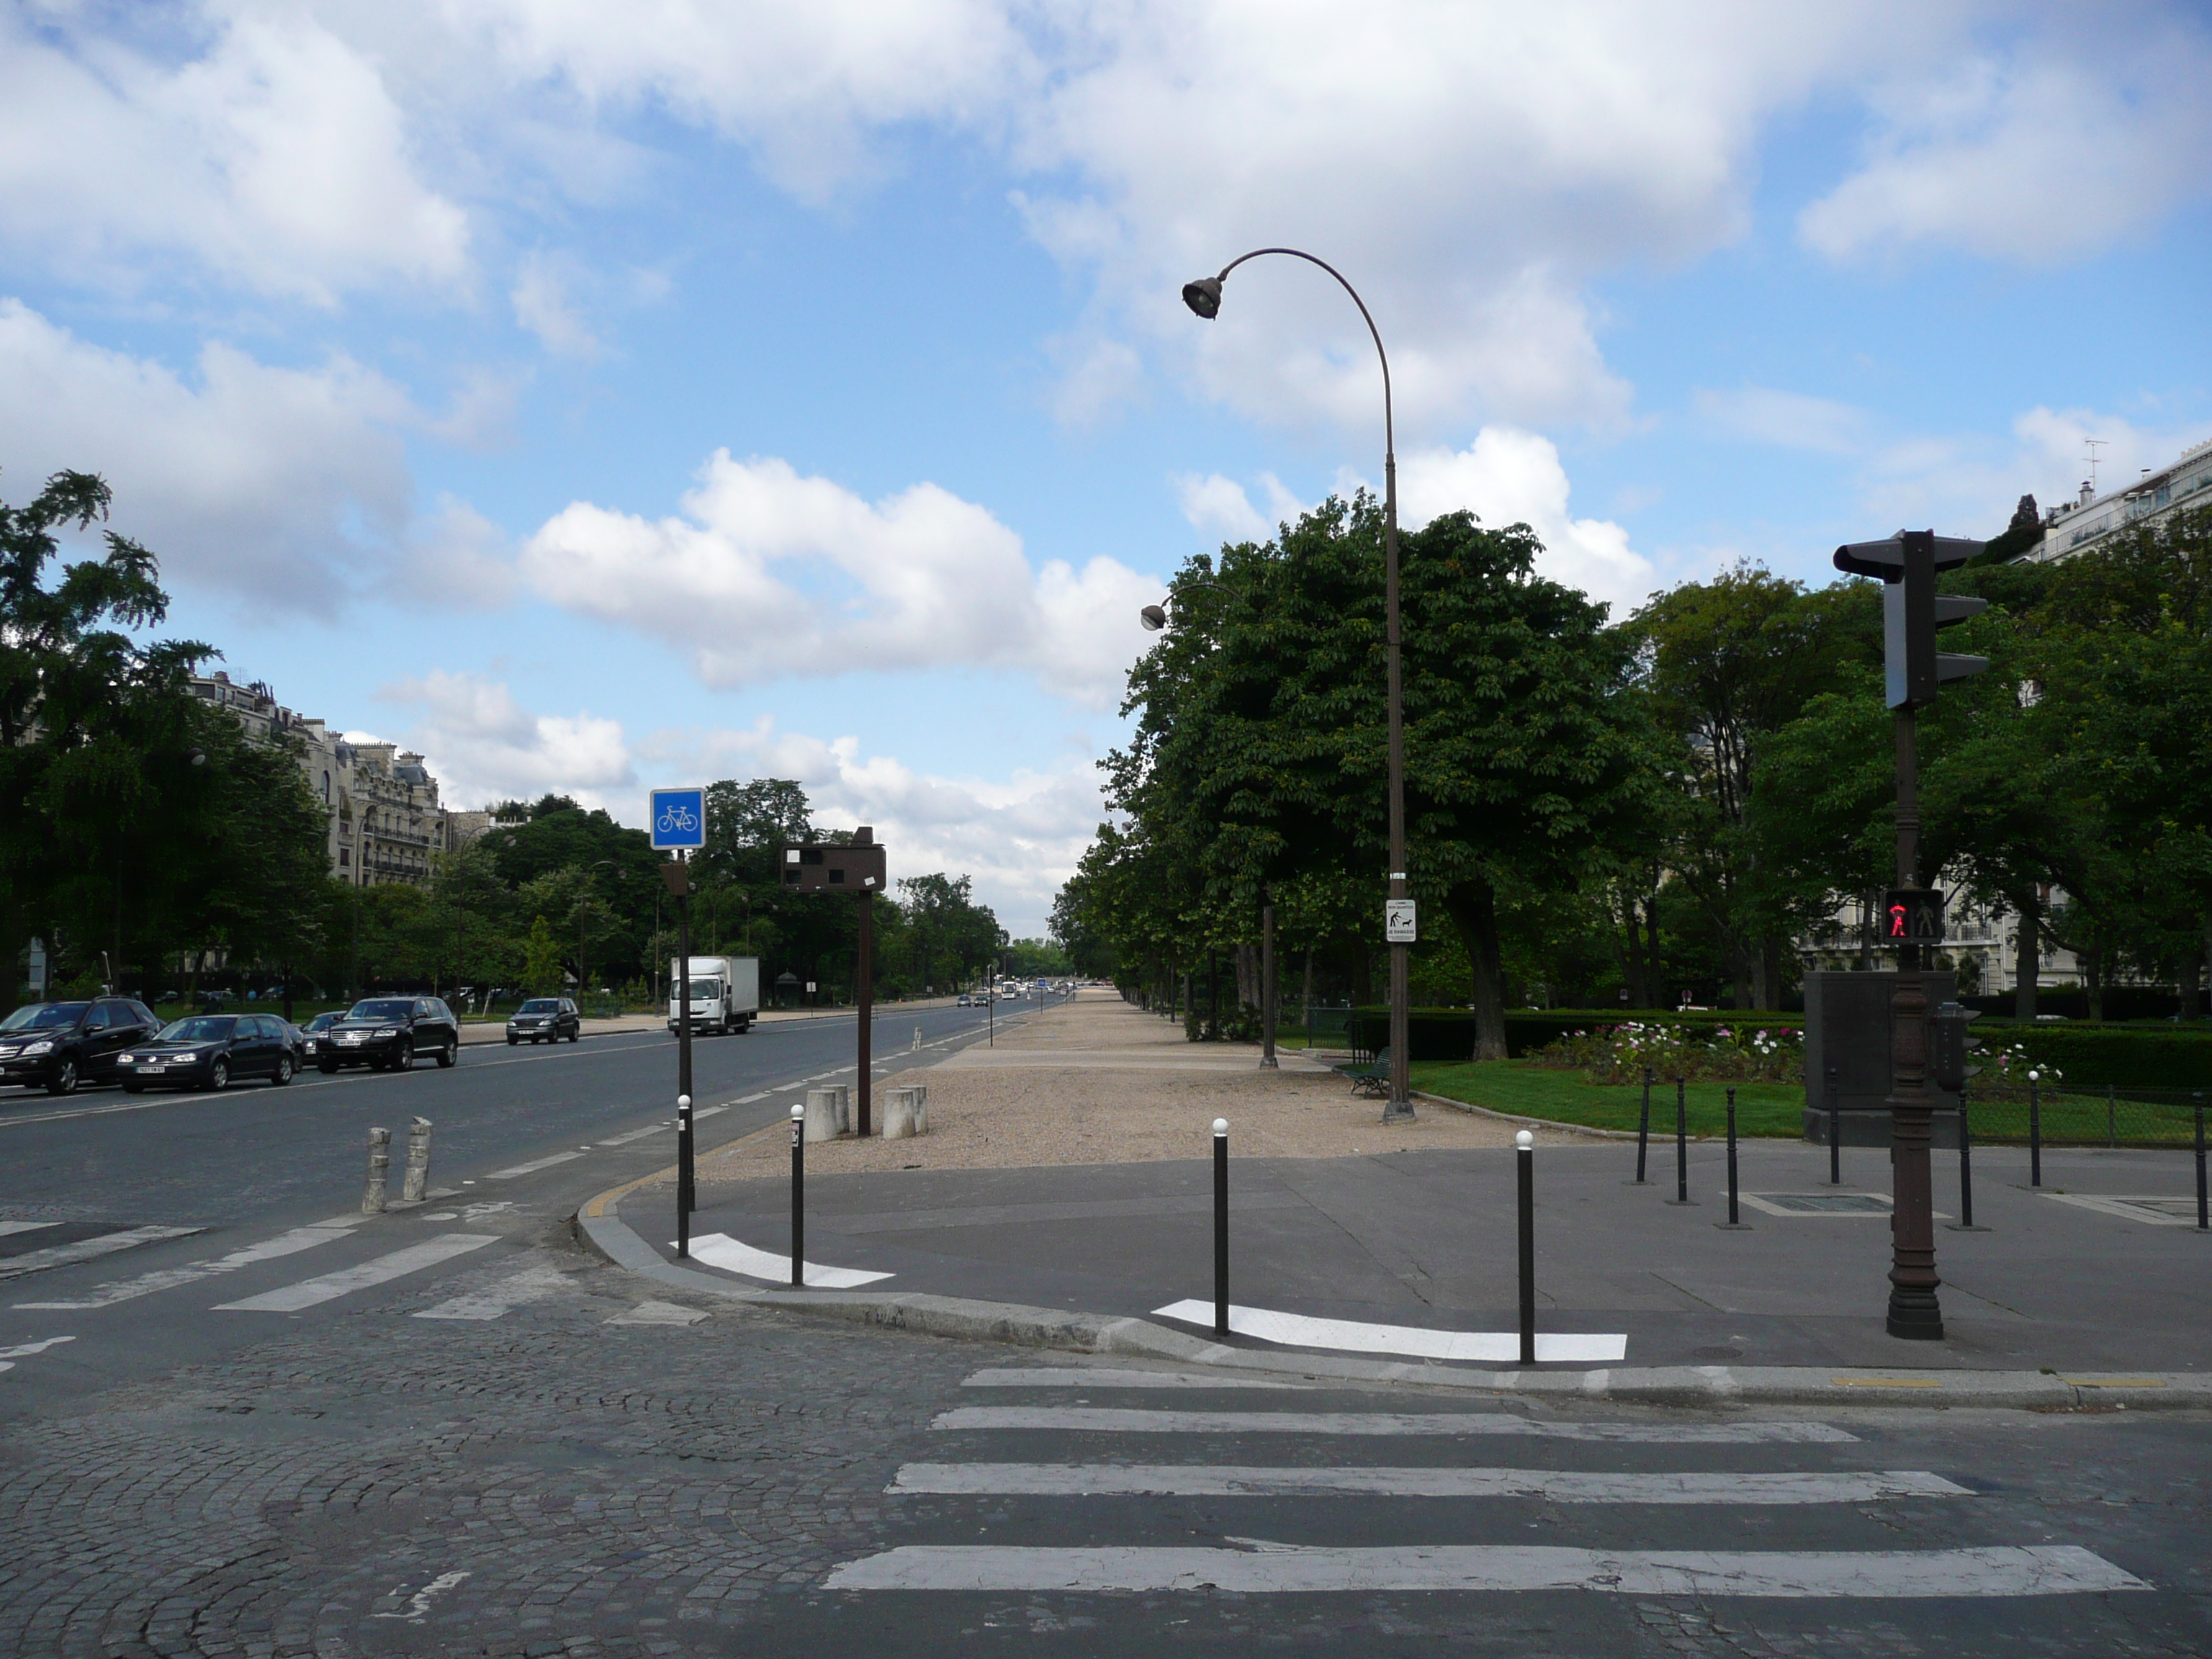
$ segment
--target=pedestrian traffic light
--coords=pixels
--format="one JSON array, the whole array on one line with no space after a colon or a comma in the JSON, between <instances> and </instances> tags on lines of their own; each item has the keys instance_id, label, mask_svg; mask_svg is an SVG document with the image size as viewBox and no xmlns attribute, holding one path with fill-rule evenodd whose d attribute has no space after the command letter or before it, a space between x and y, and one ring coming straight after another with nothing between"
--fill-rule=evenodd
<instances>
[{"instance_id":1,"label":"pedestrian traffic light","mask_svg":"<svg viewBox=\"0 0 2212 1659\"><path fill-rule=\"evenodd\" d=\"M1970 1063L1970 1057L1980 1050L1980 1039L1970 1031L1970 1023L1980 1018L1979 1010L1970 1010L1954 1001L1940 1005L1929 1020L1929 1074L1939 1088L1952 1094L1960 1091L1981 1069Z\"/></svg>"},{"instance_id":2,"label":"pedestrian traffic light","mask_svg":"<svg viewBox=\"0 0 2212 1659\"><path fill-rule=\"evenodd\" d=\"M1985 658L1936 651L1936 631L1981 612L1988 602L1971 596L1936 593L1934 581L1937 572L1963 565L1985 545L1968 538L1939 538L1931 532L1901 532L1886 541L1845 545L1837 550L1832 561L1838 570L1880 577L1884 581L1885 700L1891 708L1925 707L1935 702L1940 684L1981 672L1989 665Z\"/></svg>"},{"instance_id":3,"label":"pedestrian traffic light","mask_svg":"<svg viewBox=\"0 0 2212 1659\"><path fill-rule=\"evenodd\" d=\"M1944 942L1946 895L1939 889L1898 888L1887 891L1884 909L1883 939L1887 945L1939 945Z\"/></svg>"}]
</instances>

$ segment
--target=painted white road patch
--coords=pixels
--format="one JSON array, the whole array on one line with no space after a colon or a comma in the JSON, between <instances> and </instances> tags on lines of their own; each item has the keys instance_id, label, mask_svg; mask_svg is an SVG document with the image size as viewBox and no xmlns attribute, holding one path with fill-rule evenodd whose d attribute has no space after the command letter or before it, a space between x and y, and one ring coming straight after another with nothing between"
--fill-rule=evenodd
<instances>
[{"instance_id":1,"label":"painted white road patch","mask_svg":"<svg viewBox=\"0 0 2212 1659\"><path fill-rule=\"evenodd\" d=\"M447 1320L487 1321L500 1318L514 1308L539 1300L567 1287L568 1276L553 1267L535 1267L510 1276L475 1292L463 1294L412 1314L415 1318Z\"/></svg>"},{"instance_id":2,"label":"painted white road patch","mask_svg":"<svg viewBox=\"0 0 2212 1659\"><path fill-rule=\"evenodd\" d=\"M215 1310L295 1312L394 1279L499 1241L499 1236L448 1233L358 1265L230 1304L218 1304Z\"/></svg>"},{"instance_id":3,"label":"painted white road patch","mask_svg":"<svg viewBox=\"0 0 2212 1659\"><path fill-rule=\"evenodd\" d=\"M791 1256L767 1253L718 1232L693 1237L689 1243L691 1258L732 1273L787 1285L791 1283ZM851 1288L895 1276L887 1273L830 1267L809 1261L803 1264L804 1284L810 1286L834 1289Z\"/></svg>"},{"instance_id":4,"label":"painted white road patch","mask_svg":"<svg viewBox=\"0 0 2212 1659\"><path fill-rule=\"evenodd\" d=\"M963 1379L963 1387L1048 1387L1126 1389L1303 1390L1312 1385L1261 1379L1211 1376L1201 1373L1062 1366L1048 1368L996 1368L980 1370Z\"/></svg>"},{"instance_id":5,"label":"painted white road patch","mask_svg":"<svg viewBox=\"0 0 2212 1659\"><path fill-rule=\"evenodd\" d=\"M1571 1504L1717 1504L1772 1505L1874 1502L1904 1498L1972 1496L1970 1490L1930 1473L1917 1471L1771 1473L1616 1473L1434 1467L1299 1468L1245 1465L906 1464L887 1492L990 1496L1389 1497L1425 1498L1536 1498Z\"/></svg>"},{"instance_id":6,"label":"painted white road patch","mask_svg":"<svg viewBox=\"0 0 2212 1659\"><path fill-rule=\"evenodd\" d=\"M327 1225L295 1229L219 1257L98 1285L81 1298L15 1304L15 1308L27 1310L85 1310L102 1308L198 1281L263 1261L275 1259L351 1236L349 1230Z\"/></svg>"},{"instance_id":7,"label":"painted white road patch","mask_svg":"<svg viewBox=\"0 0 2212 1659\"><path fill-rule=\"evenodd\" d=\"M611 1325L629 1326L687 1327L709 1317L706 1311L658 1300L647 1300L629 1310L611 1316L603 1322Z\"/></svg>"},{"instance_id":8,"label":"painted white road patch","mask_svg":"<svg viewBox=\"0 0 2212 1659\"><path fill-rule=\"evenodd\" d=\"M2146 1224L2195 1226L2197 1212L2194 1194L2116 1195L2045 1192L2040 1195L2051 1201Z\"/></svg>"},{"instance_id":9,"label":"painted white road patch","mask_svg":"<svg viewBox=\"0 0 2212 1659\"><path fill-rule=\"evenodd\" d=\"M1509 1364L1517 1362L1520 1352L1518 1333L1452 1332L1307 1316L1231 1304L1229 1310L1230 1332L1283 1345L1466 1362ZM1614 1364L1625 1359L1626 1334L1537 1334L1534 1352L1538 1363ZM1213 1303L1186 1298L1154 1310L1155 1315L1212 1329L1215 1312Z\"/></svg>"},{"instance_id":10,"label":"painted white road patch","mask_svg":"<svg viewBox=\"0 0 2212 1659\"><path fill-rule=\"evenodd\" d=\"M53 1268L70 1266L143 1245L191 1236L204 1231L202 1227L147 1226L124 1230L0 1259L0 1281Z\"/></svg>"},{"instance_id":11,"label":"painted white road patch","mask_svg":"<svg viewBox=\"0 0 2212 1659\"><path fill-rule=\"evenodd\" d=\"M0 1237L12 1236L24 1232L37 1231L61 1224L58 1221L0 1220Z\"/></svg>"},{"instance_id":12,"label":"painted white road patch","mask_svg":"<svg viewBox=\"0 0 2212 1659\"><path fill-rule=\"evenodd\" d=\"M1159 1433L1337 1435L1345 1436L1523 1437L1605 1443L1697 1444L1856 1443L1857 1437L1826 1423L1784 1420L1711 1423L1592 1423L1533 1419L1506 1412L1430 1413L1176 1411L1086 1407L969 1407L940 1412L932 1421L932 1429Z\"/></svg>"},{"instance_id":13,"label":"painted white road patch","mask_svg":"<svg viewBox=\"0 0 2212 1659\"><path fill-rule=\"evenodd\" d=\"M823 1581L827 1589L1018 1592L1207 1590L1243 1593L1589 1590L1645 1595L1875 1598L1996 1597L2149 1589L2151 1586L2085 1549L2069 1546L2003 1547L1929 1551L1829 1552L1601 1551L1561 1546L1310 1547L1240 1540L1249 1548L909 1546L840 1566Z\"/></svg>"},{"instance_id":14,"label":"painted white road patch","mask_svg":"<svg viewBox=\"0 0 2212 1659\"><path fill-rule=\"evenodd\" d=\"M605 1138L599 1145L611 1147L623 1146L657 1134L673 1133L672 1126L665 1123L657 1123L617 1135Z\"/></svg>"},{"instance_id":15,"label":"painted white road patch","mask_svg":"<svg viewBox=\"0 0 2212 1659\"><path fill-rule=\"evenodd\" d=\"M519 1177L560 1164L582 1156L579 1152L567 1152L489 1173L486 1179L502 1180Z\"/></svg>"},{"instance_id":16,"label":"painted white road patch","mask_svg":"<svg viewBox=\"0 0 2212 1659\"><path fill-rule=\"evenodd\" d=\"M13 1369L15 1359L35 1356L49 1349L76 1340L73 1335L64 1335L0 1348L0 1372Z\"/></svg>"}]
</instances>

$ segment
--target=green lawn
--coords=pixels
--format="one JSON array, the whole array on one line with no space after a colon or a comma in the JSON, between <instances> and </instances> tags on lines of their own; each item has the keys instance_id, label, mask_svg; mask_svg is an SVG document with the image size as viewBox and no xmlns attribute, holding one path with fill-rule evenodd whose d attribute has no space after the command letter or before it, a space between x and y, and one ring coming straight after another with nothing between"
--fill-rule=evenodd
<instances>
[{"instance_id":1,"label":"green lawn","mask_svg":"<svg viewBox=\"0 0 2212 1659\"><path fill-rule=\"evenodd\" d=\"M1413 1089L1498 1111L1602 1128L1632 1131L1638 1127L1641 1087L1592 1085L1580 1072L1540 1067L1521 1060L1480 1062L1417 1062L1410 1068ZM1739 1135L1802 1138L1803 1089L1797 1085L1741 1084L1736 1088ZM1691 1134L1717 1136L1724 1134L1726 1084L1690 1083L1686 1089L1687 1122ZM1674 1085L1662 1083L1652 1091L1652 1133L1672 1134L1676 1119Z\"/></svg>"}]
</instances>

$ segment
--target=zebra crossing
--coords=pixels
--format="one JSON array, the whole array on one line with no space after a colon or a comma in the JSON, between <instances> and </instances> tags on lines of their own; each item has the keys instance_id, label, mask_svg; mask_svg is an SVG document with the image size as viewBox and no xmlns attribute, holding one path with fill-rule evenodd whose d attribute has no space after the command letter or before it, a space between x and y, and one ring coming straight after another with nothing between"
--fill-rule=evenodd
<instances>
[{"instance_id":1,"label":"zebra crossing","mask_svg":"<svg viewBox=\"0 0 2212 1659\"><path fill-rule=\"evenodd\" d=\"M1821 1420L1660 1418L1613 1421L1533 1416L1506 1408L1405 1411L1395 1402L1310 1409L1323 1385L1121 1369L1011 1367L975 1371L963 1385L995 1395L1034 1389L1038 1402L957 1406L936 1413L929 1429L962 1455L902 1465L886 1488L920 1537L833 1568L824 1589L862 1593L1528 1593L1572 1589L1616 1595L1914 1601L2103 1594L2153 1588L2090 1550L2036 1533L2023 1540L1960 1543L1987 1528L1986 1501L1956 1472L1869 1466L1864 1441L1847 1428ZM1555 1543L1523 1542L1538 1517L1587 1535ZM1771 1548L1724 1548L1756 1514ZM1218 1388L1236 1404L1193 1410L1191 1393ZM1895 1546L1918 1531L1942 1540L1918 1549ZM1090 1391L1110 1391L1125 1404L1089 1405Z\"/></svg>"}]
</instances>

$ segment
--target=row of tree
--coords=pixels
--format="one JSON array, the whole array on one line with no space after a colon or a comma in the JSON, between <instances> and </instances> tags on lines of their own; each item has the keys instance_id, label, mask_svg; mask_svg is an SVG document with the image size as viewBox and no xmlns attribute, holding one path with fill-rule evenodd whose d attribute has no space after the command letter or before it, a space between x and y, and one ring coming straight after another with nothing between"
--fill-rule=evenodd
<instances>
[{"instance_id":1,"label":"row of tree","mask_svg":"<svg viewBox=\"0 0 2212 1659\"><path fill-rule=\"evenodd\" d=\"M1508 1002L1669 1007L1682 999L1773 1010L1797 989L1802 942L1820 939L1872 965L1872 940L1834 939L1837 915L1893 877L1893 718L1882 702L1881 584L1853 578L1812 589L1748 565L1661 593L1619 623L1583 595L1534 574L1540 544L1525 525L1491 530L1460 512L1401 538L1409 874L1423 921L1416 999L1474 1006L1480 1054L1502 1054ZM1264 544L1245 542L1189 562L1173 585L1170 626L1129 677L1133 738L1104 763L1114 811L1055 905L1054 931L1083 966L1162 995L1189 970L1249 950L1271 900L1285 949L1318 959L1328 990L1367 1000L1380 948L1387 805L1381 514L1367 496L1328 501ZM2058 945L2081 960L2094 1014L2112 983L2151 981L2178 988L2191 1012L2212 926L2212 514L2184 514L2056 564L2019 561L2039 534L2033 501L1948 588L1987 598L1988 611L1944 635L1945 647L1988 656L1989 672L1951 685L1921 721L1923 870L2021 922L2020 1009L2033 1013L2037 951Z\"/></svg>"}]
</instances>

